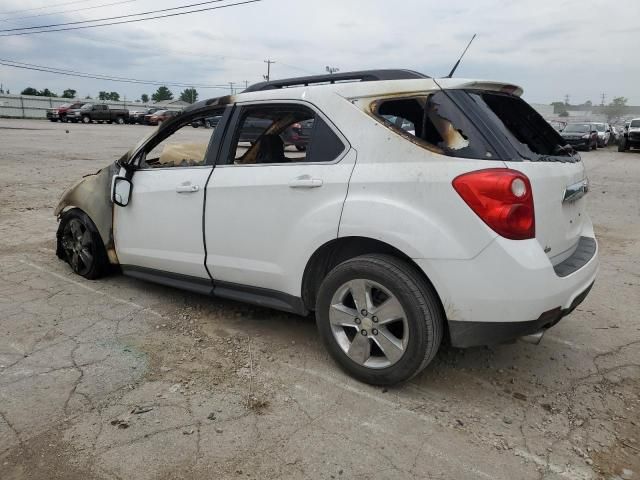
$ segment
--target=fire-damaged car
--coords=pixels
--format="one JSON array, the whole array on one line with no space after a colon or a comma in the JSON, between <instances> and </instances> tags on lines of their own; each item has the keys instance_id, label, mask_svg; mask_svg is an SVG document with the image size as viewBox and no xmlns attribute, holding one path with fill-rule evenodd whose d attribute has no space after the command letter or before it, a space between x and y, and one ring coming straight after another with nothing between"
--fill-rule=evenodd
<instances>
[{"instance_id":1,"label":"fire-damaged car","mask_svg":"<svg viewBox=\"0 0 640 480\"><path fill-rule=\"evenodd\" d=\"M457 347L494 344L523 338L534 342L584 300L593 285L598 267L598 246L586 207L588 180L582 159L539 114L521 99L522 88L502 82L431 78L409 70L375 70L256 83L240 94L198 102L165 123L111 165L79 181L65 192L58 206L57 253L76 273L92 280L114 270L139 279L305 315L314 312L320 338L336 362L358 380L387 386L413 377L432 360L443 340ZM304 128L307 146L301 151L283 140L283 133L296 124ZM214 129L192 128L192 123L219 116Z\"/></svg>"}]
</instances>

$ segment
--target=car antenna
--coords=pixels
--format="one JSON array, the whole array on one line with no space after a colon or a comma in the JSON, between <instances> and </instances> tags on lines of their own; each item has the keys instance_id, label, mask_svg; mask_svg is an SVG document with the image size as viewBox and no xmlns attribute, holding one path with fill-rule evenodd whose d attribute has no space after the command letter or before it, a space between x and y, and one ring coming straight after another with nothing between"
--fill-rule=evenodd
<instances>
[{"instance_id":1,"label":"car antenna","mask_svg":"<svg viewBox=\"0 0 640 480\"><path fill-rule=\"evenodd\" d=\"M474 34L473 36L466 47L462 53L462 54L453 67L451 71L447 77L444 78L452 78L453 75L457 69L462 59L471 45L475 38L476 38L477 34Z\"/></svg>"}]
</instances>

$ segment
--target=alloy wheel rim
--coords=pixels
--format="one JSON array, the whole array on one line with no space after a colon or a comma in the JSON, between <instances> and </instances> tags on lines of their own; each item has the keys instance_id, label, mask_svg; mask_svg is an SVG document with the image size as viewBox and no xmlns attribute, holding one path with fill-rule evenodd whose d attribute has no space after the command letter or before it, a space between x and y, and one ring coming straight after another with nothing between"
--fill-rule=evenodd
<instances>
[{"instance_id":1,"label":"alloy wheel rim","mask_svg":"<svg viewBox=\"0 0 640 480\"><path fill-rule=\"evenodd\" d=\"M72 218L65 226L63 231L62 244L64 250L67 258L73 270L80 275L86 274L92 267L94 258L91 240L91 234L87 227L78 219Z\"/></svg>"},{"instance_id":2,"label":"alloy wheel rim","mask_svg":"<svg viewBox=\"0 0 640 480\"><path fill-rule=\"evenodd\" d=\"M345 355L357 364L368 368L379 369L390 367L399 361L405 353L408 343L409 331L406 313L396 296L381 284L367 279L354 279L345 283L336 290L331 301L329 315L330 326L335 340Z\"/></svg>"}]
</instances>

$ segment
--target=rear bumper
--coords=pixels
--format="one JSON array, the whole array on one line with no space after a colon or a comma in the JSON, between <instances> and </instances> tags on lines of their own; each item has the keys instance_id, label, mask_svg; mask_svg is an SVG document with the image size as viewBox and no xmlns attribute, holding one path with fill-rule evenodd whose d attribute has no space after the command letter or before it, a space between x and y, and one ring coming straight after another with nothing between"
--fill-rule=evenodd
<instances>
[{"instance_id":1,"label":"rear bumper","mask_svg":"<svg viewBox=\"0 0 640 480\"><path fill-rule=\"evenodd\" d=\"M524 335L530 334L553 325L570 312L585 298L595 280L598 268L598 247L591 229L585 236L587 245L592 247L588 254L581 246L583 242L578 242L575 252L559 266L553 266L537 240L513 241L498 237L489 246L473 259L465 260L446 260L414 259L432 282L441 299L450 328L452 344L461 347L499 343Z\"/></svg>"},{"instance_id":2,"label":"rear bumper","mask_svg":"<svg viewBox=\"0 0 640 480\"><path fill-rule=\"evenodd\" d=\"M553 327L564 317L572 312L578 305L582 303L592 288L592 284L574 299L569 308L565 309L558 307L543 313L535 320L520 322L480 322L448 321L451 344L456 347L461 348L484 345L491 345L503 343Z\"/></svg>"}]
</instances>

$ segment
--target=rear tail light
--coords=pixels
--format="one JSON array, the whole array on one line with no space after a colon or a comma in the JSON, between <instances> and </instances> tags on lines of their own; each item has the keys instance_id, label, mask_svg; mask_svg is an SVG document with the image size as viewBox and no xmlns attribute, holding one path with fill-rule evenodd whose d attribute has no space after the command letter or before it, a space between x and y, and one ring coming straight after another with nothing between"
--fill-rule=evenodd
<instances>
[{"instance_id":1,"label":"rear tail light","mask_svg":"<svg viewBox=\"0 0 640 480\"><path fill-rule=\"evenodd\" d=\"M491 228L500 235L506 238L516 240L530 239L535 237L535 219L532 189L529 179L523 174L513 170L500 168L477 171L461 175L453 180L453 187L474 212Z\"/></svg>"}]
</instances>

